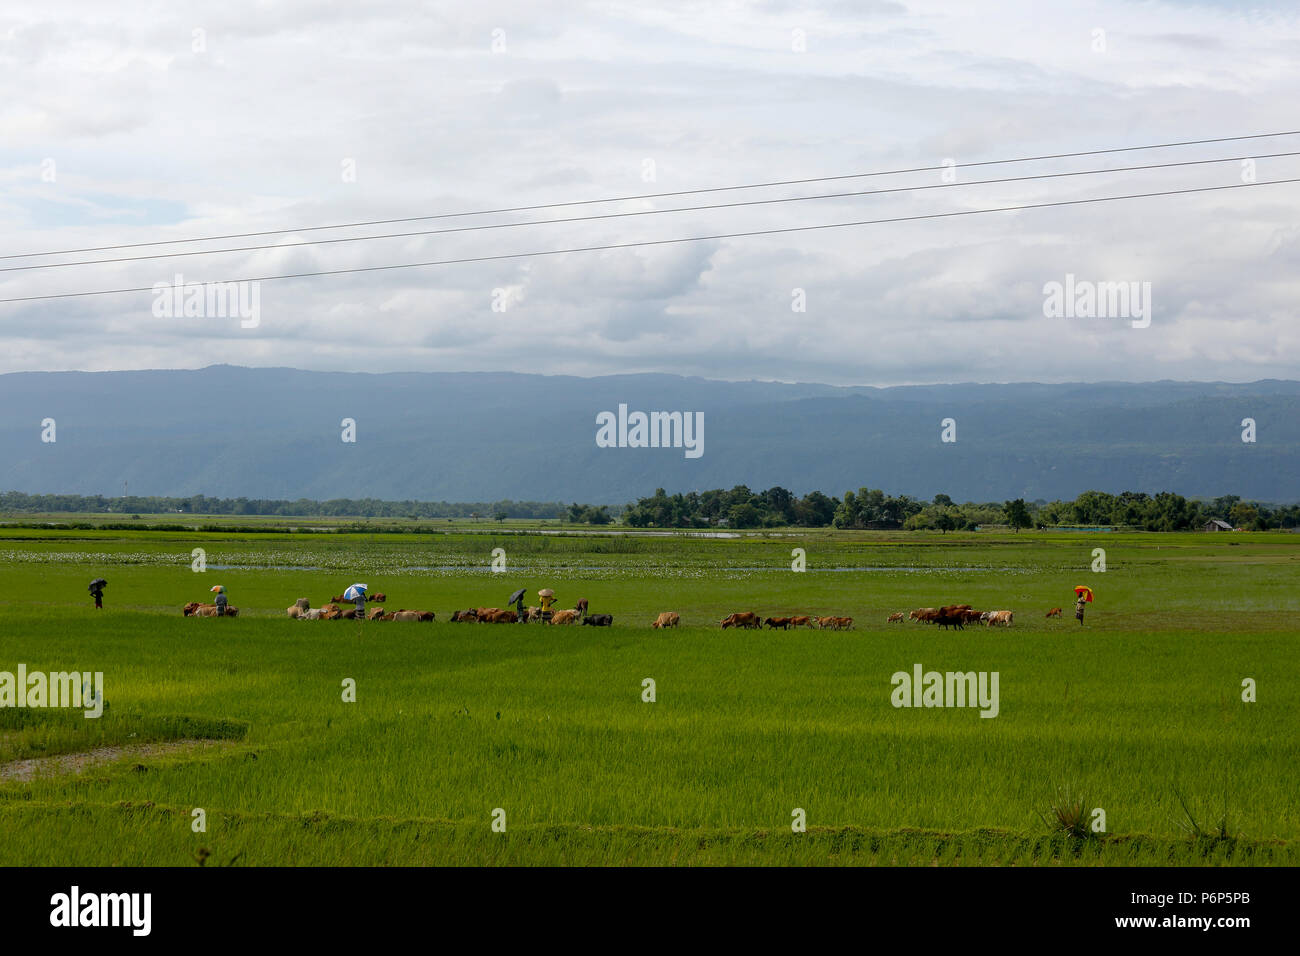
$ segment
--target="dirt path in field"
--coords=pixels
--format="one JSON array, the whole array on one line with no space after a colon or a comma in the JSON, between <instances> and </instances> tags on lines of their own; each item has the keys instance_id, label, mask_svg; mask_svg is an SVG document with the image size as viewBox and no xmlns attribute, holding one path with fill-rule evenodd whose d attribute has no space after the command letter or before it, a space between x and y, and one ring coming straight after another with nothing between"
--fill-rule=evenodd
<instances>
[{"instance_id":1,"label":"dirt path in field","mask_svg":"<svg viewBox=\"0 0 1300 956\"><path fill-rule=\"evenodd\" d=\"M91 751L12 761L0 764L0 782L17 781L27 782L35 778L79 773L89 768L109 763L124 757L138 757L161 756L219 745L220 741L196 739L97 748Z\"/></svg>"}]
</instances>

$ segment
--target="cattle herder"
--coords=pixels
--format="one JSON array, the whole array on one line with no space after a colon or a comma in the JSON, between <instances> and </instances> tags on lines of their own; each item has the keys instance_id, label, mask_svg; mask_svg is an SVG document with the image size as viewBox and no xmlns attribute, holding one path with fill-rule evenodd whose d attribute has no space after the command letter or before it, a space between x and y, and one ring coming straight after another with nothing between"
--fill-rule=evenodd
<instances>
[{"instance_id":1,"label":"cattle herder","mask_svg":"<svg viewBox=\"0 0 1300 956\"><path fill-rule=\"evenodd\" d=\"M228 603L228 598L224 586L216 585L211 588L216 594L214 601L217 616L225 616L227 611Z\"/></svg>"},{"instance_id":2,"label":"cattle herder","mask_svg":"<svg viewBox=\"0 0 1300 956\"><path fill-rule=\"evenodd\" d=\"M1085 593L1078 591L1075 609L1075 617L1082 626L1084 619L1084 611L1086 603Z\"/></svg>"}]
</instances>

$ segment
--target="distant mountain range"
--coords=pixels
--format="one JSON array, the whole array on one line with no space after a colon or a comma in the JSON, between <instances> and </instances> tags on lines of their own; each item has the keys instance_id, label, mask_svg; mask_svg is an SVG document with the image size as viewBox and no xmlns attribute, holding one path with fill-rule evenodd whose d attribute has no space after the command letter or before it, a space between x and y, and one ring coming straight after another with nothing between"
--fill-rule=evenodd
<instances>
[{"instance_id":1,"label":"distant mountain range","mask_svg":"<svg viewBox=\"0 0 1300 956\"><path fill-rule=\"evenodd\" d=\"M928 499L940 491L962 501L1070 498L1085 490L1175 491L1188 496L1236 495L1276 503L1300 501L1300 382L945 385L884 388L718 381L653 373L586 378L506 373L339 373L215 366L199 370L100 372L28 372L0 375L0 488L32 493L123 494L193 495L262 498L363 498L471 501L514 499L623 503L663 487L670 492L745 485L839 494L864 485ZM621 403L629 433L607 430L605 438L637 443L635 412L703 413L702 455L690 458L686 447L598 447L598 414L609 411L618 420ZM355 420L356 442L342 442L343 419ZM1256 422L1256 442L1241 441L1245 418ZM944 419L954 419L956 442L941 441ZM54 442L42 442L42 421L54 419Z\"/></svg>"}]
</instances>

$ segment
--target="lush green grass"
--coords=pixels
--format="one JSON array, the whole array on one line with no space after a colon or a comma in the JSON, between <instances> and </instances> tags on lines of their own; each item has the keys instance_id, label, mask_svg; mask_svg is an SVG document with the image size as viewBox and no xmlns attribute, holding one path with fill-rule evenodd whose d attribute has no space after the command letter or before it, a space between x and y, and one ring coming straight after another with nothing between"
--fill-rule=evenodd
<instances>
[{"instance_id":1,"label":"lush green grass","mask_svg":"<svg viewBox=\"0 0 1300 956\"><path fill-rule=\"evenodd\" d=\"M103 670L109 710L101 722L62 712L0 711L0 762L154 740L213 737L223 746L122 759L28 782L0 779L0 863L96 864L191 863L202 846L209 865L419 863L1296 864L1300 822L1294 787L1300 695L1294 641L1300 535L774 533L736 538L533 536L482 531L427 535L177 533L0 529L0 670ZM562 607L581 597L616 617L613 629L444 624L452 608L503 604L510 590L554 586ZM1000 716L982 720L974 709L894 709L890 676L920 663L928 670L999 672ZM283 608L302 595L318 605L356 579L389 594L388 606L435 609L434 625L288 621ZM889 611L956 602L1017 612L1013 629L946 632L921 624L885 625ZM721 632L716 620L736 609L855 616L852 632ZM1083 841L1050 833L1044 819L1064 787L1106 811L1107 836ZM230 621L182 619L179 606L222 582L242 615ZM1071 619L1073 584L1097 589L1083 629ZM84 584L98 574L110 579L104 612L93 611ZM647 626L659 610L678 610L686 627L663 633ZM1226 839L1188 837L1189 817L1211 834L1226 811ZM492 548L506 549L507 573L489 571ZM207 833L190 831L193 807L207 810ZM1240 700L1244 677L1258 681L1258 703ZM189 570L194 547L207 550L208 572ZM793 547L806 548L808 572L791 571ZM793 809L806 810L808 833L790 832ZM1095 546L1107 549L1107 572L1090 571ZM491 831L493 809L505 809L507 833ZM657 701L642 702L643 679L656 681ZM356 680L356 703L341 700L344 679ZM1065 620L1044 620L1051 606L1065 607Z\"/></svg>"}]
</instances>

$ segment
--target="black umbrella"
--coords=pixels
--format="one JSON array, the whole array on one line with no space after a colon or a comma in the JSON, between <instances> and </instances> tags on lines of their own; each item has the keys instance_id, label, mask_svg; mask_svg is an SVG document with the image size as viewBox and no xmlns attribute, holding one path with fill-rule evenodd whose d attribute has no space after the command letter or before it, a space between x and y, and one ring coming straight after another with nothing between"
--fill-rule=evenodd
<instances>
[{"instance_id":1,"label":"black umbrella","mask_svg":"<svg viewBox=\"0 0 1300 956\"><path fill-rule=\"evenodd\" d=\"M516 604L526 592L528 588L521 588L512 593L507 602L507 605Z\"/></svg>"},{"instance_id":2,"label":"black umbrella","mask_svg":"<svg viewBox=\"0 0 1300 956\"><path fill-rule=\"evenodd\" d=\"M88 585L88 590L94 591L97 587L106 587L107 583L106 579L101 578L97 578Z\"/></svg>"}]
</instances>

